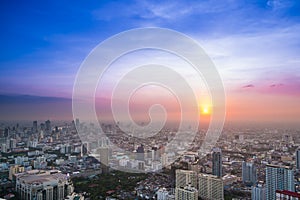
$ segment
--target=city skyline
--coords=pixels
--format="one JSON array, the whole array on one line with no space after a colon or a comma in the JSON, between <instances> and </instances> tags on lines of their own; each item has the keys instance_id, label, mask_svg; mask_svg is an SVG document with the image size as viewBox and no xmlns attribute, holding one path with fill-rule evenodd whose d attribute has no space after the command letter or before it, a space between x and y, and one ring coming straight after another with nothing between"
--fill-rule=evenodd
<instances>
[{"instance_id":1,"label":"city skyline","mask_svg":"<svg viewBox=\"0 0 300 200\"><path fill-rule=\"evenodd\" d=\"M49 1L11 1L0 2L1 31L0 38L0 199L50 200L63 199L104 199L109 200L128 199L187 200L207 199L222 200L228 199L253 200L296 199L300 198L300 29L300 0L194 0L190 1L170 0L131 0Z\"/></svg>"}]
</instances>

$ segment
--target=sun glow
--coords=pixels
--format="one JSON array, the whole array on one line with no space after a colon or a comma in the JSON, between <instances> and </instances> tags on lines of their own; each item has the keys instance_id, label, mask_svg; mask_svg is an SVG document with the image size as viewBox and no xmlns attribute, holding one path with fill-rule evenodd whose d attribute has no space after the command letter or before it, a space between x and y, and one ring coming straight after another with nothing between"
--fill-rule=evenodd
<instances>
[{"instance_id":1,"label":"sun glow","mask_svg":"<svg viewBox=\"0 0 300 200\"><path fill-rule=\"evenodd\" d=\"M203 108L202 106L202 113L203 115L207 115L210 114L210 110L208 106L204 106Z\"/></svg>"}]
</instances>

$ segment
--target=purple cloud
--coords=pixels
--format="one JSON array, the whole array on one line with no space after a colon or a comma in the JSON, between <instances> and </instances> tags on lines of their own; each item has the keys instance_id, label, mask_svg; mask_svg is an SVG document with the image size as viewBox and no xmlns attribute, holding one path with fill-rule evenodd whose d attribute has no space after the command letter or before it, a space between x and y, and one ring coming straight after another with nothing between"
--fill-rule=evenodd
<instances>
[{"instance_id":1,"label":"purple cloud","mask_svg":"<svg viewBox=\"0 0 300 200\"><path fill-rule=\"evenodd\" d=\"M243 88L252 88L256 87L252 84L249 84L242 87Z\"/></svg>"},{"instance_id":2,"label":"purple cloud","mask_svg":"<svg viewBox=\"0 0 300 200\"><path fill-rule=\"evenodd\" d=\"M271 88L284 86L285 85L281 83L279 84L274 84L270 85Z\"/></svg>"}]
</instances>

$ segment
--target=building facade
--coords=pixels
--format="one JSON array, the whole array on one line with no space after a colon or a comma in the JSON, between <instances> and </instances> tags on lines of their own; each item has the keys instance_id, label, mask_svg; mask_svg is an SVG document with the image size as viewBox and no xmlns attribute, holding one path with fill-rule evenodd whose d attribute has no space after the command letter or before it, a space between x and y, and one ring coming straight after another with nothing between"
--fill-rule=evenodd
<instances>
[{"instance_id":1,"label":"building facade","mask_svg":"<svg viewBox=\"0 0 300 200\"><path fill-rule=\"evenodd\" d=\"M252 186L251 189L251 199L254 200L266 200L266 188L261 185L257 185L259 186Z\"/></svg>"},{"instance_id":2,"label":"building facade","mask_svg":"<svg viewBox=\"0 0 300 200\"><path fill-rule=\"evenodd\" d=\"M276 190L276 200L299 200L300 198L300 194L296 192L293 192L285 190Z\"/></svg>"},{"instance_id":3,"label":"building facade","mask_svg":"<svg viewBox=\"0 0 300 200\"><path fill-rule=\"evenodd\" d=\"M247 185L251 185L251 186L256 184L257 178L257 174L256 165L255 167L254 163L250 162L243 162L242 165L242 177L243 183Z\"/></svg>"},{"instance_id":4,"label":"building facade","mask_svg":"<svg viewBox=\"0 0 300 200\"><path fill-rule=\"evenodd\" d=\"M98 150L100 154L101 169L103 174L105 174L109 173L109 148L107 147L100 147Z\"/></svg>"},{"instance_id":5,"label":"building facade","mask_svg":"<svg viewBox=\"0 0 300 200\"><path fill-rule=\"evenodd\" d=\"M276 190L285 190L293 192L295 191L294 180L294 172L291 168L283 166L271 165L267 165L266 168L266 198L269 200L275 200L276 198Z\"/></svg>"},{"instance_id":6,"label":"building facade","mask_svg":"<svg viewBox=\"0 0 300 200\"><path fill-rule=\"evenodd\" d=\"M199 185L198 192L200 197L203 199L208 200L223 200L224 198L224 184L222 179L221 178L214 175L204 174L199 174L199 181L198 179Z\"/></svg>"},{"instance_id":7,"label":"building facade","mask_svg":"<svg viewBox=\"0 0 300 200\"><path fill-rule=\"evenodd\" d=\"M184 187L190 184L193 187L197 188L197 173L194 171L189 170L185 170L177 169L176 172L176 188Z\"/></svg>"},{"instance_id":8,"label":"building facade","mask_svg":"<svg viewBox=\"0 0 300 200\"><path fill-rule=\"evenodd\" d=\"M45 171L37 170L31 170L33 171L28 171L24 173L16 174L16 190L18 194L18 198L24 200L64 200L66 196L72 194L73 190L73 186L68 176L63 174L56 170Z\"/></svg>"},{"instance_id":9,"label":"building facade","mask_svg":"<svg viewBox=\"0 0 300 200\"><path fill-rule=\"evenodd\" d=\"M190 185L187 186L179 188L176 188L175 193L175 200L198 200L198 190L194 187L193 187Z\"/></svg>"},{"instance_id":10,"label":"building facade","mask_svg":"<svg viewBox=\"0 0 300 200\"><path fill-rule=\"evenodd\" d=\"M168 200L169 192L165 189L167 188L160 188L157 192L157 200Z\"/></svg>"},{"instance_id":11,"label":"building facade","mask_svg":"<svg viewBox=\"0 0 300 200\"><path fill-rule=\"evenodd\" d=\"M212 157L212 174L219 177L222 177L222 152L220 148L215 148L217 147L213 148Z\"/></svg>"},{"instance_id":12,"label":"building facade","mask_svg":"<svg viewBox=\"0 0 300 200\"><path fill-rule=\"evenodd\" d=\"M296 152L296 169L299 170L300 170L300 150L299 148Z\"/></svg>"}]
</instances>

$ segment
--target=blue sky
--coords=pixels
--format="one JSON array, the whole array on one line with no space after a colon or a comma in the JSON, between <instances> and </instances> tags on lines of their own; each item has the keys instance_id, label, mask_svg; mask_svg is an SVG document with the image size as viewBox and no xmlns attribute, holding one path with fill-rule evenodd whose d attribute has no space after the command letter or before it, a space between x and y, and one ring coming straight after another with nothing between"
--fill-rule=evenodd
<instances>
[{"instance_id":1,"label":"blue sky","mask_svg":"<svg viewBox=\"0 0 300 200\"><path fill-rule=\"evenodd\" d=\"M71 98L73 85L77 71L85 58L94 47L104 40L122 31L134 28L151 27L159 27L173 29L183 33L197 40L213 61L218 69L224 81L229 100L242 96L238 101L250 101L254 94L261 99L266 98L258 95L272 94L265 99L273 99L275 95L279 95L276 106L280 106L282 102L291 106L288 117L295 117L300 111L294 111L292 106L299 105L300 97L300 32L300 0L234 0L172 1L33 1L16 1L1 1L0 12L1 22L0 53L0 94L20 94ZM267 113L271 116L275 113ZM267 102L259 102L263 104Z\"/></svg>"},{"instance_id":2,"label":"blue sky","mask_svg":"<svg viewBox=\"0 0 300 200\"><path fill-rule=\"evenodd\" d=\"M236 65L243 62L242 58L246 55L248 59L253 57L257 60L261 56L271 61L280 55L287 56L299 65L299 57L295 52L299 52L300 10L300 1L278 0L259 1L227 0L223 1L211 0L204 1L88 1L62 1L58 2L48 1L28 1L24 2L14 1L2 1L0 11L2 29L0 38L1 46L0 64L1 72L0 78L1 84L0 93L18 93L48 96L70 96L75 75L81 63L93 47L105 39L120 32L133 28L154 26L159 27L170 28L184 33L198 40L203 47L214 60L221 71L226 67L227 63L233 71L224 72L226 79L242 71L248 70L248 67L235 66L230 60L238 57ZM271 47L263 46L265 55L257 55L256 52L260 50L262 42ZM284 70L296 68L291 64L277 70L279 74ZM266 61L263 66L253 66L253 71L271 64ZM254 77L260 76L254 72L250 72Z\"/></svg>"}]
</instances>

